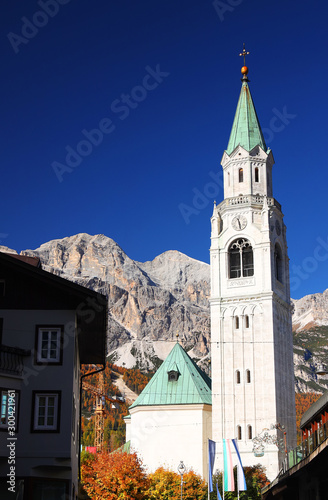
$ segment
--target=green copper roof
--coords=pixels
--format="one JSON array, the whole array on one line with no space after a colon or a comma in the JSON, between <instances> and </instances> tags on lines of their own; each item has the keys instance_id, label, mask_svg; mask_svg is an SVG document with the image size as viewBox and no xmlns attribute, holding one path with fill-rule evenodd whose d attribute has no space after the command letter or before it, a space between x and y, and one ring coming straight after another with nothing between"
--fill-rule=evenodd
<instances>
[{"instance_id":1,"label":"green copper roof","mask_svg":"<svg viewBox=\"0 0 328 500\"><path fill-rule=\"evenodd\" d=\"M186 404L212 404L211 391L211 380L195 363L177 342L166 359L130 408L141 406L155 405ZM171 370L178 371L178 379L169 381L168 374Z\"/></svg>"},{"instance_id":2,"label":"green copper roof","mask_svg":"<svg viewBox=\"0 0 328 500\"><path fill-rule=\"evenodd\" d=\"M256 112L250 91L247 81L243 81L240 95L228 144L227 153L230 155L235 148L240 144L246 151L250 151L258 144L266 153L267 149L264 139Z\"/></svg>"}]
</instances>

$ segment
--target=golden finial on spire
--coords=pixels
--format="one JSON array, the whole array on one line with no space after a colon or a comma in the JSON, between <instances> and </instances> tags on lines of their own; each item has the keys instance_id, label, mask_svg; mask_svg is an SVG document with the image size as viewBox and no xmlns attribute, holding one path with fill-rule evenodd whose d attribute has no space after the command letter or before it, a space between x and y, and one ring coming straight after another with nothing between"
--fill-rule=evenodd
<instances>
[{"instance_id":1,"label":"golden finial on spire","mask_svg":"<svg viewBox=\"0 0 328 500\"><path fill-rule=\"evenodd\" d=\"M245 46L245 42L243 45L243 49L242 53L239 54L239 56L243 56L244 60L244 65L241 69L241 73L243 74L243 79L246 80L247 80L248 68L246 65L246 56L250 54L250 52L246 51Z\"/></svg>"},{"instance_id":2,"label":"golden finial on spire","mask_svg":"<svg viewBox=\"0 0 328 500\"><path fill-rule=\"evenodd\" d=\"M178 344L179 341L179 333L176 333L176 340Z\"/></svg>"}]
</instances>

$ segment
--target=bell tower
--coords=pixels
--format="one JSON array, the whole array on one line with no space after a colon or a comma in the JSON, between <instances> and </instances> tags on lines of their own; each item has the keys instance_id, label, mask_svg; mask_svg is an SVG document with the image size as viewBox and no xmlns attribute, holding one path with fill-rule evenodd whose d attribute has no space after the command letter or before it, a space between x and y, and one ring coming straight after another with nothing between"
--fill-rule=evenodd
<instances>
[{"instance_id":1,"label":"bell tower","mask_svg":"<svg viewBox=\"0 0 328 500\"><path fill-rule=\"evenodd\" d=\"M224 200L214 208L211 220L211 296L210 301L211 317L212 367L212 439L217 442L216 468L223 469L222 439L237 438L243 466L260 463L266 467L268 476L271 480L277 475L285 454L274 444L265 445L263 456L255 456L252 439L271 426L278 423L285 427L288 450L296 445L295 396L289 274L289 261L287 252L286 231L280 204L273 196L272 171L274 160L272 152L266 145L249 88L248 69L245 65L246 49L239 55L244 56L241 90L228 145L221 162L224 176ZM284 438L279 430L274 430L278 439Z\"/></svg>"}]
</instances>

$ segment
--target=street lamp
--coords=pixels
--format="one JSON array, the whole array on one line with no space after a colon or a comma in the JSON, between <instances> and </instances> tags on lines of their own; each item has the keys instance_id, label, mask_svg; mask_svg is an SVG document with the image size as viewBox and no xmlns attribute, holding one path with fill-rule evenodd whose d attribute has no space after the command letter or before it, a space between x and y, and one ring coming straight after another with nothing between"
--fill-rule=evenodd
<instances>
[{"instance_id":1,"label":"street lamp","mask_svg":"<svg viewBox=\"0 0 328 500\"><path fill-rule=\"evenodd\" d=\"M182 500L183 496L183 475L186 471L186 468L183 462L184 461L180 461L180 463L178 467L178 471L181 477L181 500Z\"/></svg>"},{"instance_id":2,"label":"street lamp","mask_svg":"<svg viewBox=\"0 0 328 500\"><path fill-rule=\"evenodd\" d=\"M327 375L328 373L327 367L323 364L320 364L318 367L317 371L316 372L317 375Z\"/></svg>"}]
</instances>

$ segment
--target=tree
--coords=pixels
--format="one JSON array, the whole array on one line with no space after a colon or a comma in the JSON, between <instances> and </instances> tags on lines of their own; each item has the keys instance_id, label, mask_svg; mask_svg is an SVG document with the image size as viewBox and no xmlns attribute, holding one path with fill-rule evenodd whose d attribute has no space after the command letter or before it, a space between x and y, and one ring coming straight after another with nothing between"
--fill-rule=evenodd
<instances>
[{"instance_id":1,"label":"tree","mask_svg":"<svg viewBox=\"0 0 328 500\"><path fill-rule=\"evenodd\" d=\"M253 500L261 500L261 489L270 482L269 481L265 473L265 468L261 464L257 464L257 465L249 467L243 467L246 481L247 491L243 492L240 492L240 500L246 499ZM211 500L217 499L216 487L216 483L218 484L219 490L222 497L222 485L223 477L222 479L223 472L219 472L213 476L213 486L214 492L210 495ZM230 500L237 499L238 497L237 491L233 492L225 492L225 500ZM237 467L234 467L234 473L235 485L237 485Z\"/></svg>"},{"instance_id":2,"label":"tree","mask_svg":"<svg viewBox=\"0 0 328 500\"><path fill-rule=\"evenodd\" d=\"M165 500L178 499L180 498L181 476L177 473L167 470L162 467L160 467L153 473L149 475L149 479L150 485L148 491L146 492L145 499L150 500ZM183 475L183 500L206 500L208 490L205 481L198 475L191 471Z\"/></svg>"},{"instance_id":3,"label":"tree","mask_svg":"<svg viewBox=\"0 0 328 500\"><path fill-rule=\"evenodd\" d=\"M149 488L149 482L141 462L135 453L130 454L117 452L110 454L104 453L91 457L89 453L81 459L81 478L85 492L89 495L92 500L114 500L121 498L127 500L145 500L144 492Z\"/></svg>"}]
</instances>

